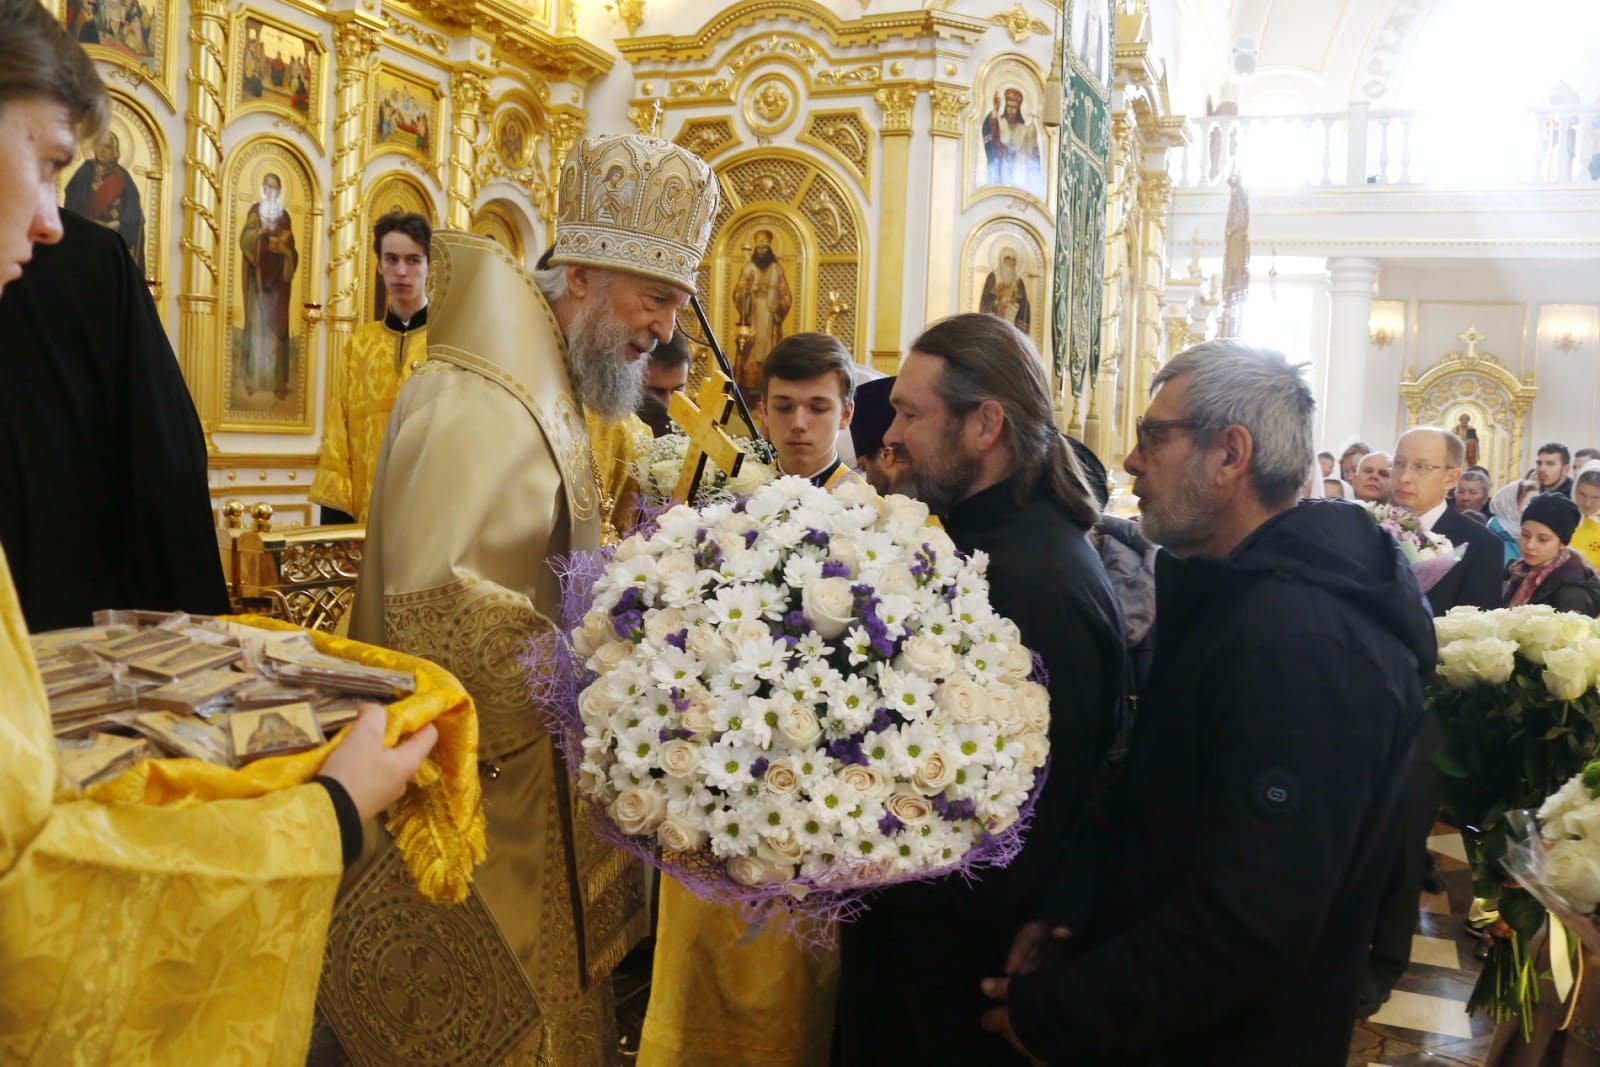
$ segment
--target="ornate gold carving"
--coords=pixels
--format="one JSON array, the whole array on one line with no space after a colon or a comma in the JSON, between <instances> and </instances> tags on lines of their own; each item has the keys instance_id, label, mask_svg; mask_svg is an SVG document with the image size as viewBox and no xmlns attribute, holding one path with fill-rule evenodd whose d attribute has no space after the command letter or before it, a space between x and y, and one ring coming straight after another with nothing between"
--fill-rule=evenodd
<instances>
[{"instance_id":1,"label":"ornate gold carving","mask_svg":"<svg viewBox=\"0 0 1600 1067\"><path fill-rule=\"evenodd\" d=\"M930 100L932 105L933 119L931 132L934 136L959 137L961 133L961 115L971 101L971 95L968 91L940 86L930 89Z\"/></svg>"},{"instance_id":2,"label":"ornate gold carving","mask_svg":"<svg viewBox=\"0 0 1600 1067\"><path fill-rule=\"evenodd\" d=\"M367 153L367 73L381 43L381 29L375 21L356 13L336 18L334 33L336 63L333 176L329 274L330 288L326 309L331 330L327 387L331 394L340 378L338 369L358 315L357 293L362 280L358 264L368 241L361 231L360 184Z\"/></svg>"},{"instance_id":3,"label":"ornate gold carving","mask_svg":"<svg viewBox=\"0 0 1600 1067\"><path fill-rule=\"evenodd\" d=\"M611 0L606 6L606 11L627 27L630 36L636 35L644 17L645 11L644 0Z\"/></svg>"},{"instance_id":4,"label":"ornate gold carving","mask_svg":"<svg viewBox=\"0 0 1600 1067\"><path fill-rule=\"evenodd\" d=\"M821 332L838 337L836 330L839 320L850 312L851 308L843 293L838 289L829 289L826 294L826 301L824 319ZM849 338L840 338L848 342Z\"/></svg>"},{"instance_id":5,"label":"ornate gold carving","mask_svg":"<svg viewBox=\"0 0 1600 1067\"><path fill-rule=\"evenodd\" d=\"M870 186L873 132L859 110L848 111L814 112L797 140L818 147L837 160L859 180L864 190Z\"/></svg>"},{"instance_id":6,"label":"ornate gold carving","mask_svg":"<svg viewBox=\"0 0 1600 1067\"><path fill-rule=\"evenodd\" d=\"M917 89L913 86L881 87L875 94L875 99L883 110L883 120L881 131L885 136L896 135L909 135L911 131L912 116L917 96Z\"/></svg>"},{"instance_id":7,"label":"ornate gold carving","mask_svg":"<svg viewBox=\"0 0 1600 1067\"><path fill-rule=\"evenodd\" d=\"M731 121L725 117L704 119L693 119L686 121L674 141L704 160L708 160L722 150L738 140Z\"/></svg>"},{"instance_id":8,"label":"ornate gold carving","mask_svg":"<svg viewBox=\"0 0 1600 1067\"><path fill-rule=\"evenodd\" d=\"M745 45L727 61L727 68L736 75L753 61L763 55L789 55L807 67L814 66L818 58L818 52L813 46L779 34L774 34L764 41L754 41Z\"/></svg>"},{"instance_id":9,"label":"ornate gold carving","mask_svg":"<svg viewBox=\"0 0 1600 1067\"><path fill-rule=\"evenodd\" d=\"M548 178L545 184L546 194L544 201L540 206L540 218L547 223L553 222L556 216L556 201L560 172L568 154L583 134L586 124L586 114L576 107L563 106L555 109L551 118L550 133L550 156Z\"/></svg>"},{"instance_id":10,"label":"ornate gold carving","mask_svg":"<svg viewBox=\"0 0 1600 1067\"><path fill-rule=\"evenodd\" d=\"M481 124L481 108L487 92L487 82L483 72L473 68L456 68L451 75L450 90L452 105L452 136L446 222L449 227L463 230L470 227L473 207L477 194L477 145Z\"/></svg>"},{"instance_id":11,"label":"ornate gold carving","mask_svg":"<svg viewBox=\"0 0 1600 1067\"><path fill-rule=\"evenodd\" d=\"M386 24L389 31L396 36L408 38L442 56L447 56L449 47L449 39L443 35L403 21L392 15L388 15Z\"/></svg>"},{"instance_id":12,"label":"ornate gold carving","mask_svg":"<svg viewBox=\"0 0 1600 1067\"><path fill-rule=\"evenodd\" d=\"M215 332L222 237L218 213L221 200L221 126L224 111L222 97L226 12L219 0L196 0L191 6L189 85L189 104L186 118L185 191L181 201L183 210L181 307L179 350L184 375L194 398L211 451L210 434L217 422Z\"/></svg>"},{"instance_id":13,"label":"ornate gold carving","mask_svg":"<svg viewBox=\"0 0 1600 1067\"><path fill-rule=\"evenodd\" d=\"M675 99L687 97L711 97L727 99L731 86L731 80L725 77L708 78L697 79L675 79L668 84L668 95Z\"/></svg>"},{"instance_id":14,"label":"ornate gold carving","mask_svg":"<svg viewBox=\"0 0 1600 1067\"><path fill-rule=\"evenodd\" d=\"M1007 30L1014 42L1020 44L1033 34L1049 34L1052 28L1042 21L1029 15L1019 1L1010 10L990 17L991 22Z\"/></svg>"},{"instance_id":15,"label":"ornate gold carving","mask_svg":"<svg viewBox=\"0 0 1600 1067\"><path fill-rule=\"evenodd\" d=\"M769 135L780 131L792 123L797 113L798 89L784 74L769 73L752 80L748 85L743 104L744 117L756 134Z\"/></svg>"},{"instance_id":16,"label":"ornate gold carving","mask_svg":"<svg viewBox=\"0 0 1600 1067\"><path fill-rule=\"evenodd\" d=\"M1478 350L1478 344L1487 338L1472 325L1459 338L1466 344L1466 352L1451 352L1417 378L1409 367L1398 389L1406 406L1408 425L1448 425L1451 409L1461 406L1478 409L1489 422L1481 431L1503 435L1510 443L1498 455L1497 469L1490 472L1497 483L1515 479L1522 454L1527 420L1539 388L1530 382L1520 380L1496 356Z\"/></svg>"},{"instance_id":17,"label":"ornate gold carving","mask_svg":"<svg viewBox=\"0 0 1600 1067\"><path fill-rule=\"evenodd\" d=\"M883 76L880 67L875 63L851 67L830 68L818 72L815 78L815 83L818 87L825 86L839 86L851 84L875 84Z\"/></svg>"},{"instance_id":18,"label":"ornate gold carving","mask_svg":"<svg viewBox=\"0 0 1600 1067\"><path fill-rule=\"evenodd\" d=\"M768 122L774 121L782 116L789 108L791 101L781 84L775 81L767 81L760 90L752 95L752 105L757 113Z\"/></svg>"},{"instance_id":19,"label":"ornate gold carving","mask_svg":"<svg viewBox=\"0 0 1600 1067\"><path fill-rule=\"evenodd\" d=\"M781 18L809 26L825 35L832 49L875 49L892 40L952 40L969 45L975 43L991 28L989 21L944 11L916 10L867 15L854 19L843 19L815 0L750 0L723 8L693 35L664 37L654 36L616 43L617 48L632 65L644 62L681 65L708 59L718 43L739 30L762 22Z\"/></svg>"},{"instance_id":20,"label":"ornate gold carving","mask_svg":"<svg viewBox=\"0 0 1600 1067\"><path fill-rule=\"evenodd\" d=\"M659 98L646 105L632 105L628 108L627 117L633 123L637 133L641 135L656 137L660 136L660 128L664 106Z\"/></svg>"}]
</instances>

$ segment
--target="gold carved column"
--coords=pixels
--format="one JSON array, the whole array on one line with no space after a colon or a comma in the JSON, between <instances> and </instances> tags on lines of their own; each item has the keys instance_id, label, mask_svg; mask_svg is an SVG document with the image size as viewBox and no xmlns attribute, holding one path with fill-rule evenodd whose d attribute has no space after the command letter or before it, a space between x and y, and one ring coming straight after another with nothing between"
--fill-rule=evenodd
<instances>
[{"instance_id":1,"label":"gold carved column","mask_svg":"<svg viewBox=\"0 0 1600 1067\"><path fill-rule=\"evenodd\" d=\"M881 198L879 267L875 290L875 319L871 354L873 366L892 374L897 369L902 350L901 328L907 213L906 198L886 191L906 188L909 182L909 156L913 114L918 91L913 85L892 85L878 89L874 97L884 113L880 129L883 157L881 188L887 192Z\"/></svg>"},{"instance_id":2,"label":"gold carved column","mask_svg":"<svg viewBox=\"0 0 1600 1067\"><path fill-rule=\"evenodd\" d=\"M556 199L559 187L560 172L567 156L572 148L582 136L586 127L586 112L572 105L559 105L551 108L550 121L549 176L546 186L547 191L544 203L541 207L541 216L547 224L553 223L556 217Z\"/></svg>"},{"instance_id":3,"label":"gold carved column","mask_svg":"<svg viewBox=\"0 0 1600 1067\"><path fill-rule=\"evenodd\" d=\"M226 43L227 10L222 0L192 0L189 39L191 46L187 78L190 90L186 121L185 186L183 201L182 268L179 339L180 365L196 405L210 451L216 451L210 436L218 420L217 377L222 354L218 349L217 322L222 235L219 221L223 66Z\"/></svg>"},{"instance_id":4,"label":"gold carved column","mask_svg":"<svg viewBox=\"0 0 1600 1067\"><path fill-rule=\"evenodd\" d=\"M330 240L330 293L324 317L331 331L327 364L329 393L339 388L344 352L359 315L360 264L367 241L361 225L361 184L367 151L366 92L367 73L381 41L381 24L357 11L336 17L334 39L337 60Z\"/></svg>"},{"instance_id":5,"label":"gold carved column","mask_svg":"<svg viewBox=\"0 0 1600 1067\"><path fill-rule=\"evenodd\" d=\"M459 66L452 71L450 85L452 108L451 147L446 225L454 229L467 230L471 227L473 209L477 194L477 145L481 122L481 109L487 90L486 72L475 66Z\"/></svg>"},{"instance_id":6,"label":"gold carved column","mask_svg":"<svg viewBox=\"0 0 1600 1067\"><path fill-rule=\"evenodd\" d=\"M961 116L971 101L970 91L960 87L937 85L929 92L932 111L932 150L929 171L930 192L929 205L927 290L925 320L931 322L951 314L958 306L954 293L961 282L956 280L955 251L955 222L960 210L960 182L962 165L960 154Z\"/></svg>"},{"instance_id":7,"label":"gold carved column","mask_svg":"<svg viewBox=\"0 0 1600 1067\"><path fill-rule=\"evenodd\" d=\"M1139 199L1141 209L1140 240L1141 267L1138 274L1136 354L1133 402L1122 427L1124 442L1131 444L1134 417L1143 410L1155 374L1164 359L1176 353L1173 349L1163 350L1163 290L1167 272L1166 254L1168 235L1168 218L1173 190L1171 177L1163 170L1147 170L1141 176Z\"/></svg>"}]
</instances>

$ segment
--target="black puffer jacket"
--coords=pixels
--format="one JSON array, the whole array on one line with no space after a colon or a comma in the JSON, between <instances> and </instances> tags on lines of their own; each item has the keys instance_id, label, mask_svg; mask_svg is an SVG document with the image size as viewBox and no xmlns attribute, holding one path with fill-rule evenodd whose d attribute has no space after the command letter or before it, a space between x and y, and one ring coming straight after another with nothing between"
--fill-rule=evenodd
<instances>
[{"instance_id":1,"label":"black puffer jacket","mask_svg":"<svg viewBox=\"0 0 1600 1067\"><path fill-rule=\"evenodd\" d=\"M1338 501L1312 501L1270 519L1224 559L1160 559L1155 660L1130 743L1126 777L1099 833L1093 902L1086 915L1059 915L1073 926L1072 958L1011 982L1012 1025L1031 1050L1058 1063L1344 1065L1357 985L1388 865L1387 827L1402 790L1423 710L1421 677L1436 661L1433 624L1410 569L1388 537L1357 509ZM1087 877L1081 857L1062 857L1059 880Z\"/></svg>"}]
</instances>

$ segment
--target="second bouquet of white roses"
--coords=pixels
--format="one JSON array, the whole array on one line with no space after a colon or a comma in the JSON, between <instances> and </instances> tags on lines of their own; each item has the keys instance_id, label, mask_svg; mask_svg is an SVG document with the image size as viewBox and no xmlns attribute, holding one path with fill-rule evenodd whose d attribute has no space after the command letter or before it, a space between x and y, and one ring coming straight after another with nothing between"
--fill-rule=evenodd
<instances>
[{"instance_id":1,"label":"second bouquet of white roses","mask_svg":"<svg viewBox=\"0 0 1600 1067\"><path fill-rule=\"evenodd\" d=\"M1049 698L1015 626L990 606L982 553L964 558L918 502L851 484L829 493L791 476L761 488L746 500L667 510L650 533L627 538L608 562L569 583L570 639L550 638L531 657L543 702L552 712L581 795L608 816L602 827L614 841L659 865L700 896L739 904L785 897L799 913L823 916L848 912L862 891L892 882L929 878L976 866L1010 862L1048 756Z\"/></svg>"}]
</instances>

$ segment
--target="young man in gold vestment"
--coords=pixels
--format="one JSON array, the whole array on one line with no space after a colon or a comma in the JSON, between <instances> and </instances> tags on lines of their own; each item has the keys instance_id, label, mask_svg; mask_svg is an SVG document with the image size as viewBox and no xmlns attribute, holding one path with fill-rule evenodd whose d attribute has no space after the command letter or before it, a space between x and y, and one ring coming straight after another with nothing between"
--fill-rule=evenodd
<instances>
[{"instance_id":1,"label":"young man in gold vestment","mask_svg":"<svg viewBox=\"0 0 1600 1067\"><path fill-rule=\"evenodd\" d=\"M392 750L383 748L384 715L370 707L313 782L260 797L165 807L58 798L59 774L49 711L7 564L0 553L0 1062L8 1064L178 1064L214 1062L224 1051L233 1062L296 1067L306 1058L316 978L342 860L360 852L360 823L398 799L436 736L429 725ZM0 0L0 289L21 276L36 244L54 244L64 232L55 204L56 180L79 146L105 128L108 101L92 63L37 0Z\"/></svg>"},{"instance_id":2,"label":"young man in gold vestment","mask_svg":"<svg viewBox=\"0 0 1600 1067\"><path fill-rule=\"evenodd\" d=\"M326 419L310 500L320 505L323 524L366 522L376 462L386 425L400 387L427 356L427 284L432 228L420 214L391 212L374 224L374 247L387 296L385 319L358 325L348 341Z\"/></svg>"},{"instance_id":3,"label":"young man in gold vestment","mask_svg":"<svg viewBox=\"0 0 1600 1067\"><path fill-rule=\"evenodd\" d=\"M827 1067L839 968L836 949L805 948L793 934L775 927L751 936L735 908L698 899L670 878L662 877L650 1001L641 1037L638 1067ZM833 441L851 422L855 389L850 356L838 339L819 333L802 333L781 340L764 361L759 417L776 449L780 471L805 477L828 490L864 479L839 458Z\"/></svg>"},{"instance_id":4,"label":"young man in gold vestment","mask_svg":"<svg viewBox=\"0 0 1600 1067\"><path fill-rule=\"evenodd\" d=\"M367 1064L548 1063L569 1067L612 1062L617 1056L609 972L646 930L645 883L641 866L597 840L530 694L520 657L529 638L558 624L561 592L550 559L599 545L603 479L590 444L586 412L615 420L638 406L646 353L673 334L677 313L689 299L719 201L715 177L701 160L659 139L625 136L587 138L569 152L560 177L556 241L550 269L528 276L499 244L467 234L440 232L433 244L429 359L401 389L380 454L351 634L433 659L459 678L478 704L489 852L467 902L444 913L421 906L384 848L355 876L336 913L321 1004L347 1051ZM404 945L410 997L393 996L381 986L396 944ZM683 188L670 233L645 225L670 182Z\"/></svg>"}]
</instances>

